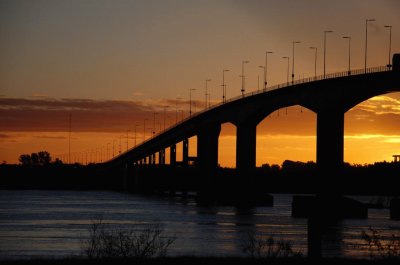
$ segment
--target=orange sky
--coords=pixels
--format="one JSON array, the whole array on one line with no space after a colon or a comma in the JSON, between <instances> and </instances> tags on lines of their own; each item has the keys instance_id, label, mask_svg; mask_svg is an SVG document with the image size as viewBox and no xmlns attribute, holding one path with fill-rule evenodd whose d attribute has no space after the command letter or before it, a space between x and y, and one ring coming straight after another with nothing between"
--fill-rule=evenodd
<instances>
[{"instance_id":1,"label":"orange sky","mask_svg":"<svg viewBox=\"0 0 400 265\"><path fill-rule=\"evenodd\" d=\"M245 66L245 92L256 91L263 83L263 73L260 67L265 65L265 51L273 51L268 58L267 72L268 86L286 82L287 62L284 56L290 56L290 75L294 61L296 79L314 76L314 52L309 46L317 47L317 75L323 74L324 30L333 30L326 38L326 73L346 71L348 66L348 40L342 36L351 36L351 69L364 68L366 19L375 18L368 25L368 66L379 66L387 64L389 59L389 29L385 25L392 25L391 53L400 52L400 36L397 32L400 25L400 1L394 0L296 0L251 1L245 0L149 0L115 1L44 0L40 1L22 0L0 0L0 150L0 161L16 163L20 154L47 150L55 155L68 153L68 116L72 115L72 150L81 161L85 156L111 156L113 144L115 154L121 138L122 150L126 149L126 132L130 129L128 145L133 146L134 129L136 123L138 143L143 137L143 120L147 117L146 136L152 133L154 111L158 111L156 129L164 128L164 106L169 106L165 110L165 125L169 127L188 113L190 89L197 89L192 91L193 111L199 111L204 105L206 79L211 79L207 88L212 102L219 102L222 97L222 69L230 69L225 74L228 98L240 95L241 85L242 60L250 60ZM390 160L392 155L400 153L399 93L370 99L346 114L345 160L352 163L371 163L375 161ZM301 114L299 107L292 107L266 119L258 126L257 151L257 165L279 163L286 159L306 161L315 159L315 115L305 109ZM235 131L233 125L224 125L220 139L220 165L234 166ZM301 41L295 47L295 62L293 58L293 41Z\"/></svg>"},{"instance_id":2,"label":"orange sky","mask_svg":"<svg viewBox=\"0 0 400 265\"><path fill-rule=\"evenodd\" d=\"M72 159L84 162L101 158L111 157L114 149L114 155L118 153L121 145L121 150L125 152L128 129L128 146L133 148L135 135L134 130L136 125L136 143L143 141L143 125L146 117L146 139L152 134L154 122L154 112L158 112L156 116L156 132L164 128L164 116L167 127L174 124L177 118L176 105L178 105L178 120L188 115L187 108L184 112L180 112L188 102L180 101L137 102L127 101L91 100L19 99L0 98L0 120L5 121L0 124L1 135L0 160L15 164L20 154L45 150L66 160L68 151L69 114L71 114L71 145ZM390 162L392 154L398 154L400 149L400 93L394 93L376 97L362 103L347 113L345 117L345 161L352 163L369 163L386 160ZM297 105L274 113L262 121L257 128L257 166L265 163L280 164L286 159L304 161L315 161L316 151L316 117L314 113ZM231 124L223 124L221 133L219 161L222 166L235 166L235 145L236 137L235 126ZM190 151L193 156L196 152L195 138L190 143ZM164 106L170 105L164 114ZM178 157L182 154L178 146ZM202 102L195 102L200 106Z\"/></svg>"}]
</instances>

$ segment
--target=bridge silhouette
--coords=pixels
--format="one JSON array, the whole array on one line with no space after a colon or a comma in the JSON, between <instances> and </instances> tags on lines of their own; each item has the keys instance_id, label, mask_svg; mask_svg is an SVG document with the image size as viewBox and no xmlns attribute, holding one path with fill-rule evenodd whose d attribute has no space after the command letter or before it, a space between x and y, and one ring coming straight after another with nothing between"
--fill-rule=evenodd
<instances>
[{"instance_id":1,"label":"bridge silhouette","mask_svg":"<svg viewBox=\"0 0 400 265\"><path fill-rule=\"evenodd\" d=\"M282 84L236 97L196 113L125 152L104 163L109 168L124 169L166 165L166 149L169 148L169 167L185 167L192 164L200 171L205 183L216 176L218 167L218 140L222 123L233 123L236 127L236 175L242 184L251 183L251 179L256 166L256 127L264 118L275 111L285 107L299 105L314 112L317 116L316 145L316 158L317 170L320 180L319 187L320 193L329 196L335 193L335 179L341 176L344 163L344 114L349 110L360 103L372 97L388 93L400 91L400 54L394 54L393 59L393 67L384 66L336 73L313 77ZM197 156L193 157L189 156L189 138L197 135ZM124 181L134 186L135 181L128 180L135 178L133 170L125 170ZM177 161L176 153L177 143L182 142L182 161Z\"/></svg>"}]
</instances>

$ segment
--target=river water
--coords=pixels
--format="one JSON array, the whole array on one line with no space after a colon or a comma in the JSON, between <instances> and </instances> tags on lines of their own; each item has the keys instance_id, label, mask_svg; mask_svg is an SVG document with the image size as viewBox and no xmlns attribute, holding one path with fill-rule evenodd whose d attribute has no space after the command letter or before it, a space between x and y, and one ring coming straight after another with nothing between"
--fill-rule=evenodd
<instances>
[{"instance_id":1,"label":"river water","mask_svg":"<svg viewBox=\"0 0 400 265\"><path fill-rule=\"evenodd\" d=\"M274 194L274 207L257 207L250 209L240 209L228 206L199 206L194 199L154 197L107 191L0 191L0 259L45 258L58 258L82 255L82 243L88 236L88 229L93 220L102 218L103 222L115 227L124 228L143 227L147 224L160 223L164 229L165 236L176 236L176 241L169 248L168 256L243 256L242 247L250 231L291 242L294 250L307 254L307 219L291 217L291 209L292 195L284 194ZM361 239L361 231L367 231L371 227L379 230L382 236L388 237L392 234L400 235L400 221L389 220L389 209L369 209L369 219L344 220L328 229L323 238L323 256L367 257L368 253L362 246L366 243ZM360 201L368 202L374 199L373 197L357 197Z\"/></svg>"}]
</instances>

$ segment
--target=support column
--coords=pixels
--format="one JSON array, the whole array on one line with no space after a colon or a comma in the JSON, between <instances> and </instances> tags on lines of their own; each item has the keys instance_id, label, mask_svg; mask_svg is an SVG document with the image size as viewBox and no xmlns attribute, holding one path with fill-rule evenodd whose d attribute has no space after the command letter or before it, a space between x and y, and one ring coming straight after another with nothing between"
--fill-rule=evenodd
<instances>
[{"instance_id":1,"label":"support column","mask_svg":"<svg viewBox=\"0 0 400 265\"><path fill-rule=\"evenodd\" d=\"M174 144L170 146L170 165L175 165L176 163L176 144Z\"/></svg>"},{"instance_id":2,"label":"support column","mask_svg":"<svg viewBox=\"0 0 400 265\"><path fill-rule=\"evenodd\" d=\"M340 178L343 170L344 150L344 112L328 110L323 112L317 113L317 165L320 178ZM329 186L331 183L324 182Z\"/></svg>"},{"instance_id":3,"label":"support column","mask_svg":"<svg viewBox=\"0 0 400 265\"><path fill-rule=\"evenodd\" d=\"M246 177L254 171L256 166L256 131L257 123L245 123L237 125L236 153L236 168L238 172L241 177Z\"/></svg>"},{"instance_id":4,"label":"support column","mask_svg":"<svg viewBox=\"0 0 400 265\"><path fill-rule=\"evenodd\" d=\"M152 165L155 165L156 163L156 153L154 153L150 156L152 156Z\"/></svg>"},{"instance_id":5,"label":"support column","mask_svg":"<svg viewBox=\"0 0 400 265\"><path fill-rule=\"evenodd\" d=\"M159 152L159 165L165 165L165 149L161 149Z\"/></svg>"},{"instance_id":6,"label":"support column","mask_svg":"<svg viewBox=\"0 0 400 265\"><path fill-rule=\"evenodd\" d=\"M214 173L218 166L218 140L221 128L221 124L214 124L212 125L207 125L206 128L202 128L198 133L197 138L197 156L199 167L209 173Z\"/></svg>"},{"instance_id":7,"label":"support column","mask_svg":"<svg viewBox=\"0 0 400 265\"><path fill-rule=\"evenodd\" d=\"M189 143L188 139L184 139L183 142L183 165L187 166L188 164L188 163L189 157L188 159L189 153Z\"/></svg>"}]
</instances>

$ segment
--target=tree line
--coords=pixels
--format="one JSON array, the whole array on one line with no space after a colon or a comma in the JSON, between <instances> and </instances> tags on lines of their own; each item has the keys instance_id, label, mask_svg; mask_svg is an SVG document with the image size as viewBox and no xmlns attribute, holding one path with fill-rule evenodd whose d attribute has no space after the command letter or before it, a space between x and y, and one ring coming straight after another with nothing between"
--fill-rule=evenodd
<instances>
[{"instance_id":1,"label":"tree line","mask_svg":"<svg viewBox=\"0 0 400 265\"><path fill-rule=\"evenodd\" d=\"M62 164L62 160L56 159L53 161L51 156L49 152L45 151L40 151L40 152L28 154L24 154L20 155L19 160L20 163L24 166L46 166L52 164Z\"/></svg>"}]
</instances>

